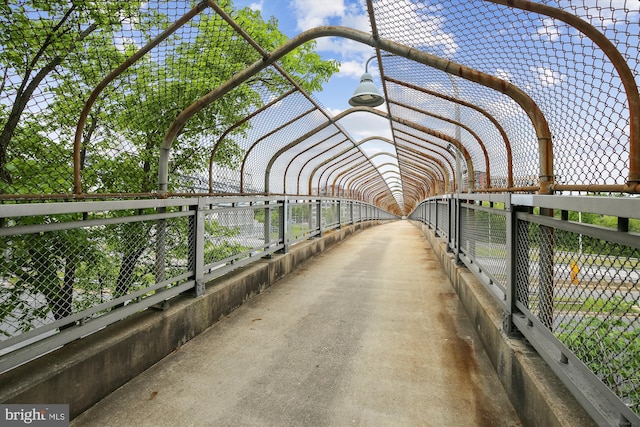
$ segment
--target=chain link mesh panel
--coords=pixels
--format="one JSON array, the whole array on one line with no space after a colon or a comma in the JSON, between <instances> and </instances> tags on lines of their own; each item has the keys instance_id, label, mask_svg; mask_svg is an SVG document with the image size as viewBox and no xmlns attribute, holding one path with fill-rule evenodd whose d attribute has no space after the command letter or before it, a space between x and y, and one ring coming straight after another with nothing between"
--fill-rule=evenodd
<instances>
[{"instance_id":1,"label":"chain link mesh panel","mask_svg":"<svg viewBox=\"0 0 640 427\"><path fill-rule=\"evenodd\" d=\"M60 329L75 324L77 316L66 325L64 319L90 309L82 321L108 313L113 309L155 294L150 288L163 280L169 282L158 291L178 283L175 278L185 275L190 269L188 247L185 243L192 239L194 231L189 218L181 215L161 220L144 220L144 215L153 215L156 211L148 210L120 211L88 215L78 214L21 218L9 221L10 229L18 231L25 227L39 227L42 231L25 234L10 235L2 239L0 249L3 255L0 261L0 340L11 338L58 321ZM64 225L76 221L105 220L107 217L120 223L82 226ZM65 229L57 230L51 224L60 224Z\"/></svg>"},{"instance_id":2,"label":"chain link mesh panel","mask_svg":"<svg viewBox=\"0 0 640 427\"><path fill-rule=\"evenodd\" d=\"M617 72L601 49L576 29L558 20L542 15L481 0L466 2L445 1L416 3L382 0L374 2L376 24L381 36L448 59L504 79L524 89L539 105L549 122L554 139L555 172L559 183L580 184L623 184L628 176L629 118L627 98ZM503 125L513 149L514 185L536 185L538 170L537 143L530 123L519 107L506 97L461 79L454 78L400 58L383 58L384 77L394 81L386 83L390 101L428 110L451 119L456 116L456 104L434 97L426 98L416 90L395 87L396 81L405 82L480 106ZM623 54L637 81L639 68L638 40L640 11L626 2L591 0L573 2L547 1L543 2L581 17L607 36ZM500 142L491 126L477 122L464 107L458 116L480 135L495 134L486 140L496 187L504 180L505 163ZM454 136L453 126L433 122L432 126ZM465 145L470 149L474 146L465 141Z\"/></svg>"},{"instance_id":3,"label":"chain link mesh panel","mask_svg":"<svg viewBox=\"0 0 640 427\"><path fill-rule=\"evenodd\" d=\"M640 415L640 357L640 278L638 271L640 252L635 248L591 237L586 227L583 234L545 227L528 221L519 221L518 234L525 237L517 240L517 300L534 315L635 413Z\"/></svg>"},{"instance_id":4,"label":"chain link mesh panel","mask_svg":"<svg viewBox=\"0 0 640 427\"><path fill-rule=\"evenodd\" d=\"M462 205L460 217L460 251L464 254L486 274L494 284L498 285L505 293L507 280L506 217L505 213L497 210L481 210L472 205Z\"/></svg>"},{"instance_id":5,"label":"chain link mesh panel","mask_svg":"<svg viewBox=\"0 0 640 427\"><path fill-rule=\"evenodd\" d=\"M436 228L438 235L447 239L448 239L449 235L449 222L450 222L448 201L436 201L436 208L437 214Z\"/></svg>"}]
</instances>

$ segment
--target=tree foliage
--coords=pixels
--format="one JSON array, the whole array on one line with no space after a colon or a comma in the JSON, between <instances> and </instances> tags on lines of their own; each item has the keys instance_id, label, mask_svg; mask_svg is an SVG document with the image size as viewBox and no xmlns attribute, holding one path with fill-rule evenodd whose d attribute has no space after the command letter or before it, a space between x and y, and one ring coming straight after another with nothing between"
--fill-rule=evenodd
<instances>
[{"instance_id":1,"label":"tree foliage","mask_svg":"<svg viewBox=\"0 0 640 427\"><path fill-rule=\"evenodd\" d=\"M64 194L73 192L73 142L80 113L91 92L102 79L187 10L183 2L159 0L153 2L130 0L5 0L0 7L0 194ZM209 8L141 59L103 90L91 109L81 137L80 168L85 193L147 193L155 190L160 144L170 124L182 110L262 56ZM30 324L30 316L63 318L73 311L73 294L97 287L107 287L111 296L125 295L135 284L153 280L154 269L149 242L156 240L157 227L148 222L134 222L116 227L57 231L5 239L1 244L0 278L4 283L0 297L0 322L24 302L25 295L44 295L45 307L22 317L24 329ZM271 67L235 89L185 124L171 154L171 173L175 175L196 173L208 168L211 141L240 119L291 87L284 77ZM307 43L282 59L279 64L309 93L319 89L337 69L335 61L323 61L314 51L314 43ZM231 1L218 2L263 49L269 52L287 40L274 19L264 20L251 9L235 10ZM244 153L231 139L226 139L215 160L230 169L237 168ZM187 224L176 221L165 242L172 248L184 247ZM15 225L40 222L62 222L81 219L63 215L55 218L24 218L13 220ZM88 272L110 266L97 276ZM235 130L240 133L248 131L246 125ZM131 211L111 215L131 215Z\"/></svg>"}]
</instances>

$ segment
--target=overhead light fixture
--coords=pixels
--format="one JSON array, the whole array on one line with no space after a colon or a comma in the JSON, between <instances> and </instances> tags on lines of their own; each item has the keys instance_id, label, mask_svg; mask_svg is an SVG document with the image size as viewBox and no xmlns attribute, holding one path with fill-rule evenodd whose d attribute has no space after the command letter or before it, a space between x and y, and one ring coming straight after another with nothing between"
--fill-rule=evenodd
<instances>
[{"instance_id":1,"label":"overhead light fixture","mask_svg":"<svg viewBox=\"0 0 640 427\"><path fill-rule=\"evenodd\" d=\"M374 85L372 76L368 72L368 65L371 60L375 58L375 56L368 60L365 66L365 73L361 76L360 83L349 100L349 104L354 107L361 106L375 107L383 104L385 100L376 86Z\"/></svg>"}]
</instances>

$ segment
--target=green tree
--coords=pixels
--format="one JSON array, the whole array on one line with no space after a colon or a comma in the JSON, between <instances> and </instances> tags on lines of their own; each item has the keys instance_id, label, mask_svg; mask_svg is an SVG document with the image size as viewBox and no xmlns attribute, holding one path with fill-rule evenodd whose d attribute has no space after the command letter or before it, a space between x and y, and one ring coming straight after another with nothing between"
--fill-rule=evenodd
<instances>
[{"instance_id":1,"label":"green tree","mask_svg":"<svg viewBox=\"0 0 640 427\"><path fill-rule=\"evenodd\" d=\"M146 2L125 0L9 0L0 4L0 145L0 193L69 193L72 189L72 142L79 113L90 92L100 80L167 24L169 18L145 6ZM84 189L89 192L149 192L155 190L159 147L166 129L180 111L248 65L258 60L261 56L214 13L204 13L189 24L196 38L181 37L180 33L164 42L161 55L146 56L103 92L91 110L82 137L81 166ZM13 284L2 292L0 317L6 316L12 303L19 304L25 292L45 294L49 308L58 320L72 312L74 289L86 290L109 281L113 296L125 295L134 283L147 280L154 263L143 256L156 232L155 224L143 222L105 229L67 230L31 236L27 240L8 239L2 247L4 260L0 274ZM171 173L184 174L200 171L208 161L206 142L271 98L285 92L291 86L281 74L270 68L251 81L237 88L187 123L172 151ZM323 61L313 51L314 43L308 43L284 58L279 64L308 91L318 90L337 68L335 61ZM278 29L276 20L263 21L257 12L246 9L234 11L230 2L219 2L267 52L287 40ZM228 167L236 168L243 155L242 150L228 138L215 160ZM139 40L116 45L124 25L134 25ZM92 263L114 266L117 275L102 268L98 279L88 271ZM188 233L178 230L167 234L169 239L179 239ZM69 216L58 216L44 221L78 220ZM186 222L175 221L174 228L187 228ZM14 222L18 225L34 220L26 218ZM169 247L178 247L177 242L169 242ZM235 131L246 133L246 126Z\"/></svg>"}]
</instances>

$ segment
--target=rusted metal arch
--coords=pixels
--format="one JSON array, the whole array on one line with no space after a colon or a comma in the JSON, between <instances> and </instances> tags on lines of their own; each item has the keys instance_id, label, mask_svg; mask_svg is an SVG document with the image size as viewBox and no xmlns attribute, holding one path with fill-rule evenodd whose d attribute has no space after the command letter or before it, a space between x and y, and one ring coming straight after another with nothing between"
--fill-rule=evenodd
<instances>
[{"instance_id":1,"label":"rusted metal arch","mask_svg":"<svg viewBox=\"0 0 640 427\"><path fill-rule=\"evenodd\" d=\"M393 197L391 191L389 188L388 183L383 180L376 179L376 177L371 175L373 175L373 172L374 171L370 170L366 172L360 177L367 178L358 186L353 186L350 188L357 189L361 189L359 188L365 189L371 187L373 187L385 189L385 195Z\"/></svg>"},{"instance_id":2,"label":"rusted metal arch","mask_svg":"<svg viewBox=\"0 0 640 427\"><path fill-rule=\"evenodd\" d=\"M318 157L334 149L347 141L347 138L337 144L322 151L316 156L310 158L299 168L298 177L296 181L297 185L298 193L301 186L302 174L304 170L307 166L311 162ZM285 193L286 191L286 179L287 175L291 162L290 162L285 170L285 173L283 177L285 181ZM347 151L347 152L351 151L356 150L356 146L351 146ZM357 155L360 151L354 151L353 155ZM300 153L301 154L307 150Z\"/></svg>"},{"instance_id":3,"label":"rusted metal arch","mask_svg":"<svg viewBox=\"0 0 640 427\"><path fill-rule=\"evenodd\" d=\"M449 158L443 154L411 141L398 137L397 140L404 142L404 143L414 145L440 156L447 162L449 167L448 169L440 159L424 152L413 148L407 145L398 145L397 149L410 152L413 156L407 156L414 159L416 155L420 158L428 159L438 165L443 176L442 178L447 186L448 188L450 179L455 179L455 173L449 174L449 171L454 171L454 167ZM398 160L404 160L401 156Z\"/></svg>"},{"instance_id":4,"label":"rusted metal arch","mask_svg":"<svg viewBox=\"0 0 640 427\"><path fill-rule=\"evenodd\" d=\"M74 170L74 191L75 195L82 195L81 171L82 141L82 136L86 122L92 107L98 97L102 92L112 81L155 47L165 40L185 24L198 15L204 10L210 6L207 1L203 0L196 5L188 12L177 20L164 31L150 41L129 57L119 66L105 77L102 81L98 83L89 96L82 109L76 128L74 139L74 150L73 154Z\"/></svg>"},{"instance_id":5,"label":"rusted metal arch","mask_svg":"<svg viewBox=\"0 0 640 427\"><path fill-rule=\"evenodd\" d=\"M405 207L412 202L411 204L415 204L416 201L424 199L430 190L430 186L424 184L426 182L414 180L412 176L405 176L402 185L406 187L402 194Z\"/></svg>"},{"instance_id":6,"label":"rusted metal arch","mask_svg":"<svg viewBox=\"0 0 640 427\"><path fill-rule=\"evenodd\" d=\"M312 172L309 178L309 193L313 192L312 191L313 185L313 179L318 170L332 161L340 158L353 149L346 150L320 163ZM327 170L345 160L339 160L325 168L318 179L318 188L321 185L322 177ZM368 157L361 151L360 152L364 157ZM377 170L373 164L370 165Z\"/></svg>"},{"instance_id":7,"label":"rusted metal arch","mask_svg":"<svg viewBox=\"0 0 640 427\"><path fill-rule=\"evenodd\" d=\"M217 140L212 149L209 162L209 192L213 193L213 168L215 155L220 145L231 132L269 108L297 91L297 89L291 89L255 111L248 115L225 130Z\"/></svg>"},{"instance_id":8,"label":"rusted metal arch","mask_svg":"<svg viewBox=\"0 0 640 427\"><path fill-rule=\"evenodd\" d=\"M539 173L540 177L540 192L549 195L554 178L552 141L548 124L540 109L526 93L509 82L479 71L389 40L383 39L361 31L343 27L326 26L305 31L273 51L269 56L247 67L182 111L171 124L164 137L160 150L158 180L160 196L166 194L168 179L168 163L172 144L189 119L208 105L251 77L271 65L296 48L308 41L327 36L344 37L370 46L458 76L462 78L496 90L509 96L524 110L534 126L540 147Z\"/></svg>"},{"instance_id":9,"label":"rusted metal arch","mask_svg":"<svg viewBox=\"0 0 640 427\"><path fill-rule=\"evenodd\" d=\"M405 212L411 212L418 203L428 197L430 187L425 187L416 182L410 177L405 177L405 185L411 190L403 194L403 200L405 207Z\"/></svg>"},{"instance_id":10,"label":"rusted metal arch","mask_svg":"<svg viewBox=\"0 0 640 427\"><path fill-rule=\"evenodd\" d=\"M403 170L405 174L407 169L416 173L431 173L436 181L442 182L442 194L446 193L450 183L449 175L445 171L444 166L440 163L438 159L429 156L425 156L422 158L418 157L406 158L400 159L399 162L402 170ZM437 185L434 189L438 189Z\"/></svg>"},{"instance_id":11,"label":"rusted metal arch","mask_svg":"<svg viewBox=\"0 0 640 427\"><path fill-rule=\"evenodd\" d=\"M370 171L366 171L362 173L348 178L343 188L356 188L359 181L364 177L369 175ZM397 174L397 177L400 181L400 185L402 184L400 172L396 171L389 170L381 173L382 177L383 176L390 173ZM385 181L390 192L392 192L392 185L393 181L387 180L383 180Z\"/></svg>"},{"instance_id":12,"label":"rusted metal arch","mask_svg":"<svg viewBox=\"0 0 640 427\"><path fill-rule=\"evenodd\" d=\"M326 166L319 175L317 179L317 184L318 188L321 188L324 174L332 168L335 167L339 168L346 167L345 164L349 164L353 161L348 159L354 156L354 155L358 155L358 160L365 156L360 152L348 155L349 156L344 157L348 152L345 153L341 153L340 157L332 156L332 158L322 162L320 165L316 166L309 177L309 184L311 188L315 174L321 167ZM325 189L328 184L328 178L325 182ZM371 164L371 169L376 169Z\"/></svg>"},{"instance_id":13,"label":"rusted metal arch","mask_svg":"<svg viewBox=\"0 0 640 427\"><path fill-rule=\"evenodd\" d=\"M283 70L277 62L273 63L274 68L290 82L318 111L324 115L327 120L325 127L332 124L349 140L353 143L354 147L358 147L351 138L331 116L331 115L318 105L316 101L304 91L300 85L287 73ZM208 0L211 7L249 43L260 53L266 62L270 54L266 51L245 32L223 9L216 5L213 0ZM243 190L244 162L248 155L248 151L244 157L240 176L241 180L240 189ZM270 182L268 179L272 163L269 166L269 173L265 173L265 192L268 192ZM286 175L283 184L283 189L286 189ZM298 119L293 119L290 122L291 124ZM298 178L298 194L299 192L299 180ZM297 140L302 141L306 139L302 139L298 138ZM310 133L305 134L310 136ZM286 123L283 127L287 125Z\"/></svg>"},{"instance_id":14,"label":"rusted metal arch","mask_svg":"<svg viewBox=\"0 0 640 427\"><path fill-rule=\"evenodd\" d=\"M317 179L318 183L318 189L322 184L322 178L327 171L333 168L340 168L345 167L350 162L349 158L354 156L352 155L345 156L346 153L341 153L341 156L336 158L335 156L322 162L316 166L309 177L309 185L311 189L313 181L316 173L320 168L323 168L319 175ZM326 180L325 186L328 185L328 180ZM362 157L359 155L358 160Z\"/></svg>"},{"instance_id":15,"label":"rusted metal arch","mask_svg":"<svg viewBox=\"0 0 640 427\"><path fill-rule=\"evenodd\" d=\"M372 204L379 206L383 205L388 210L392 210L397 213L402 211L396 200L389 191L385 184L375 179L371 179L371 185L363 185L363 194L366 200L370 200ZM387 203L382 204L381 200L387 201ZM393 209L394 205L398 209Z\"/></svg>"},{"instance_id":16,"label":"rusted metal arch","mask_svg":"<svg viewBox=\"0 0 640 427\"><path fill-rule=\"evenodd\" d=\"M421 161L426 164L434 163L440 168L437 168L442 175L442 180L449 184L449 181L454 174L449 175L449 171L453 171L454 167L449 158L449 157L421 145L415 142L398 137L397 139L403 143L402 145L398 145L397 149L403 151L408 151L411 155L404 154L399 157L399 162L406 161L410 159L417 161ZM404 143L417 146L442 157L446 163L446 165L439 158L422 151L416 149L404 144Z\"/></svg>"},{"instance_id":17,"label":"rusted metal arch","mask_svg":"<svg viewBox=\"0 0 640 427\"><path fill-rule=\"evenodd\" d=\"M433 192L437 187L436 181L432 171L427 171L411 166L406 168L411 172L405 174L405 178L412 181L417 184L420 190L416 193L416 197L420 197L419 195L425 196Z\"/></svg>"},{"instance_id":18,"label":"rusted metal arch","mask_svg":"<svg viewBox=\"0 0 640 427\"><path fill-rule=\"evenodd\" d=\"M618 72L626 92L629 105L630 121L629 174L628 182L623 186L597 186L600 188L615 191L638 192L640 177L640 96L633 74L621 54L609 40L594 27L576 16L562 10L524 0L485 0L497 4L535 12L558 19L576 28L591 39L608 57ZM273 54L255 63L184 110L172 124L163 140L159 171L158 188L161 193L166 192L169 152L173 142L189 118L240 83L273 63L296 47L308 40L322 36L326 29L320 28L302 34L280 48L275 50ZM96 86L84 106L77 125L74 141L74 193L78 196L82 194L81 170L81 154L82 134L91 107L104 88L114 79L154 47L203 10L208 5L203 1L128 59ZM396 52L386 46L386 41L379 39L375 25L375 20L371 19L374 36L363 42L361 34L357 37L347 37L377 48L377 55L380 63L380 48L407 58L413 59L410 47L408 52ZM546 194L554 189L570 190L572 186L549 184L553 170L552 158L550 162L540 162L541 192ZM550 139L535 126L541 148L540 153L553 151L541 149L551 145ZM435 67L444 71L456 73L455 71L447 71L448 61ZM340 36L340 31L329 31L330 35ZM370 16L374 16L371 3L368 2ZM463 75L468 75L467 70L460 77L475 81ZM586 186L597 191L596 186ZM216 4L210 0L209 4Z\"/></svg>"},{"instance_id":19,"label":"rusted metal arch","mask_svg":"<svg viewBox=\"0 0 640 427\"><path fill-rule=\"evenodd\" d=\"M362 176L360 174L366 174L370 173L373 169L369 167L368 168L366 164L360 164L359 166L352 168L346 170L350 174L359 174L358 176ZM325 187L329 188L329 177L327 177ZM380 177L383 182L384 180L381 175ZM332 196L334 195L336 194L332 194ZM330 173L329 176L331 175Z\"/></svg>"},{"instance_id":20,"label":"rusted metal arch","mask_svg":"<svg viewBox=\"0 0 640 427\"><path fill-rule=\"evenodd\" d=\"M298 115L293 119L273 129L254 141L253 143L246 151L241 164L240 173L240 192L243 193L244 191L244 174L246 162L254 148L258 146L261 142L273 135L286 128L291 125L294 125L296 121L301 119L319 110L315 106L309 109Z\"/></svg>"},{"instance_id":21,"label":"rusted metal arch","mask_svg":"<svg viewBox=\"0 0 640 427\"><path fill-rule=\"evenodd\" d=\"M474 168L473 164L473 160L465 146L458 140L442 132L437 131L421 125L409 120L401 118L395 116L391 116L386 113L380 111L369 107L357 107L359 108L363 108L367 111L385 118L389 118L393 122L399 123L419 131L443 140L453 145L461 151L466 162L467 162L467 166L470 172L469 176L473 177L473 172ZM468 185L470 189L474 189L474 183L473 179L470 179ZM442 148L446 150L443 146Z\"/></svg>"},{"instance_id":22,"label":"rusted metal arch","mask_svg":"<svg viewBox=\"0 0 640 427\"><path fill-rule=\"evenodd\" d=\"M437 172L443 173L438 167L433 167L427 160L415 159L401 159L400 162L405 170L405 174L412 176L415 175L420 176L424 176L428 174L433 177L434 180L438 180L445 184L445 179L438 179Z\"/></svg>"},{"instance_id":23,"label":"rusted metal arch","mask_svg":"<svg viewBox=\"0 0 640 427\"><path fill-rule=\"evenodd\" d=\"M367 107L356 107L345 111L336 117L338 120L349 114L356 112L365 112L378 111ZM369 140L377 139L391 143L387 138L376 136L364 139L357 144L359 145ZM445 148L431 142L417 135L410 134L411 136L424 142L430 145L433 145L445 149ZM402 124L415 130L422 131L419 125L417 129L413 122L405 120ZM312 178L320 167L327 163L326 161L317 167L312 173L309 185L309 193L311 193L312 183ZM407 140L404 140L425 149L441 155L441 154L427 147L424 147ZM446 182L446 187L448 187L449 178L449 174L442 174ZM443 157L449 164L451 170L453 171L453 167L448 157L444 156ZM351 150L351 147L350 149L338 154L331 159L332 160ZM431 158L441 166L442 170L445 170L444 166L434 158ZM468 184L469 188L473 188L473 178L471 178L471 183ZM272 164L271 160L267 169L270 170ZM453 142L458 148L461 144ZM473 165L469 155L469 164ZM417 151L412 151L415 153L420 153ZM291 146L293 144L289 144L287 147ZM317 187L320 188L320 182ZM404 133L402 130L398 132ZM278 156L282 154L278 152ZM275 156L271 159L274 160ZM284 149L280 151L284 152Z\"/></svg>"},{"instance_id":24,"label":"rusted metal arch","mask_svg":"<svg viewBox=\"0 0 640 427\"><path fill-rule=\"evenodd\" d=\"M374 204L380 206L389 211L395 206L399 208L393 211L397 215L404 215L404 209L401 209L398 204L396 199L393 198L387 202L389 203L383 203L384 200L389 200L383 195L377 192L378 196L373 198Z\"/></svg>"},{"instance_id":25,"label":"rusted metal arch","mask_svg":"<svg viewBox=\"0 0 640 427\"><path fill-rule=\"evenodd\" d=\"M491 122L496 128L503 140L505 145L507 165L507 189L513 186L513 158L510 140L509 139L505 130L495 117L485 110L476 105L457 98L453 97L412 84L385 76L384 80L403 86L407 88L421 92L471 109L481 114Z\"/></svg>"},{"instance_id":26,"label":"rusted metal arch","mask_svg":"<svg viewBox=\"0 0 640 427\"><path fill-rule=\"evenodd\" d=\"M450 191L451 183L455 183L455 176L450 176L444 164L440 159L418 151L406 146L399 146L398 151L403 153L403 156L400 158L399 163L402 171L404 171L408 164L413 165L414 169L429 170L433 170L434 173L438 180L442 182L442 193L444 194ZM413 156L407 156L405 152L409 151ZM447 158L446 162L450 162Z\"/></svg>"},{"instance_id":27,"label":"rusted metal arch","mask_svg":"<svg viewBox=\"0 0 640 427\"><path fill-rule=\"evenodd\" d=\"M382 156L388 156L397 159L397 158L394 154L386 152L378 152L380 153L376 153L367 159L369 160L369 161L377 157ZM340 185L342 184L337 181L341 181L341 177L342 177L350 171L348 170L344 170L337 175L333 182L333 186L335 187L336 185ZM352 166L354 168L361 165L362 164L367 162L366 161L364 161ZM378 168L382 165L378 165L376 167Z\"/></svg>"},{"instance_id":28,"label":"rusted metal arch","mask_svg":"<svg viewBox=\"0 0 640 427\"><path fill-rule=\"evenodd\" d=\"M388 102L411 110L455 125L465 130L472 136L476 139L483 153L485 161L485 165L487 177L487 181L489 182L491 174L490 173L490 162L488 152L484 143L478 135L471 129L467 126L460 122L446 118L446 117L429 112L425 110L402 103L393 101L388 101ZM462 144L462 141L459 142Z\"/></svg>"},{"instance_id":29,"label":"rusted metal arch","mask_svg":"<svg viewBox=\"0 0 640 427\"><path fill-rule=\"evenodd\" d=\"M363 178L369 174L367 171L363 173L355 176L350 177L345 184L344 188L357 188L360 182ZM384 171L383 175L390 173L398 174L394 177L399 181L389 179L385 179L385 182L391 193L393 193L394 184L398 184L402 185L401 177L398 171Z\"/></svg>"},{"instance_id":30,"label":"rusted metal arch","mask_svg":"<svg viewBox=\"0 0 640 427\"><path fill-rule=\"evenodd\" d=\"M616 191L636 193L640 191L640 94L633 72L622 55L610 40L593 26L577 16L560 9L527 0L484 0L492 3L528 11L548 16L561 21L575 28L585 35L600 48L609 59L616 70L624 87L628 102L630 118L629 174L627 184L611 186L606 185L586 186L574 186L557 184L553 183L549 190L586 191ZM585 187L601 187L589 190ZM613 187L616 189L606 189Z\"/></svg>"},{"instance_id":31,"label":"rusted metal arch","mask_svg":"<svg viewBox=\"0 0 640 427\"><path fill-rule=\"evenodd\" d=\"M356 169L360 169L363 167L370 166L378 170L378 166L375 165L370 161L374 158L380 155L389 155L391 154L382 152L374 154L370 158L364 155L365 159L351 166L347 167L344 171L339 173L338 177L343 174ZM320 182L323 175L328 172L325 185L328 189L329 185L329 181L332 175L337 172L340 168L344 168L346 166L339 166L340 161L338 161L324 169L320 176ZM335 187L337 178L335 178L332 185ZM379 139L379 137L370 137L373 139ZM359 145L365 140L363 140L358 143Z\"/></svg>"},{"instance_id":32,"label":"rusted metal arch","mask_svg":"<svg viewBox=\"0 0 640 427\"><path fill-rule=\"evenodd\" d=\"M381 178L381 182L384 182L389 189L389 191L391 191L390 187L390 183L385 180L382 173L376 168L376 170L374 171L375 170L369 168L367 169L363 169L362 167L358 167L353 169L349 171L349 174L359 174L355 177L358 177L367 176L374 172L378 172L379 178ZM348 180L345 184L345 187L349 186L348 185Z\"/></svg>"},{"instance_id":33,"label":"rusted metal arch","mask_svg":"<svg viewBox=\"0 0 640 427\"><path fill-rule=\"evenodd\" d=\"M416 146L422 149L433 153L444 159L449 167L448 168L442 167L442 169L446 178L446 184L448 189L451 180L453 180L454 184L459 186L463 183L456 183L457 179L455 175L455 168L449 157L450 153L446 148L427 140L421 138L414 135L409 135L428 144L442 149L445 153L434 150L426 146L424 146L415 141L400 137L396 137L398 141L402 141L404 144L397 147L410 151L412 154L421 155L427 154L410 146L408 145ZM475 181L472 167L468 167L469 172L467 175L467 184L469 189L473 190L475 187ZM434 158L431 155L430 158Z\"/></svg>"},{"instance_id":34,"label":"rusted metal arch","mask_svg":"<svg viewBox=\"0 0 640 427\"><path fill-rule=\"evenodd\" d=\"M388 152L378 152L367 158L367 160L352 166L354 167L358 166L362 163L368 161L371 163L371 160L377 157L382 156L388 156L397 159L397 156L392 153ZM367 137L357 143L360 145L371 140L379 140L393 144L390 140L384 137L373 136L371 137ZM343 171L338 175L334 181L334 184L343 174L347 171Z\"/></svg>"},{"instance_id":35,"label":"rusted metal arch","mask_svg":"<svg viewBox=\"0 0 640 427\"><path fill-rule=\"evenodd\" d=\"M379 181L374 180L372 181L376 184L366 187L361 188L363 200L364 200L375 205L380 206L379 202L376 202L376 199L381 198L385 200L394 201L387 204L390 206L397 205L397 203L393 197L390 194L387 188ZM376 195L380 195L379 197Z\"/></svg>"},{"instance_id":36,"label":"rusted metal arch","mask_svg":"<svg viewBox=\"0 0 640 427\"><path fill-rule=\"evenodd\" d=\"M360 167L360 168L347 171L349 173L341 177L340 183L336 185L334 183L333 188L338 188L347 189L353 187L353 181L358 177L362 176L369 173L370 169L365 170ZM398 174L398 178L401 174L397 171L385 171L381 173L383 180L391 191L391 181L384 179L384 175L388 174L388 172L392 172Z\"/></svg>"},{"instance_id":37,"label":"rusted metal arch","mask_svg":"<svg viewBox=\"0 0 640 427\"><path fill-rule=\"evenodd\" d=\"M414 126L413 129L419 131L443 140L456 146L463 154L464 159L470 172L468 175L468 188L473 190L475 186L474 175L474 167L473 160L466 148L457 140L439 132L435 132L425 127ZM424 141L428 144L441 148L447 153L450 154L444 145L442 146L424 138L412 135L415 138ZM445 158L447 158L447 156L439 152L432 150L425 146L422 146L414 142L405 139L404 141L441 155ZM393 121L407 125L407 121L398 119ZM453 172L453 165L451 169Z\"/></svg>"},{"instance_id":38,"label":"rusted metal arch","mask_svg":"<svg viewBox=\"0 0 640 427\"><path fill-rule=\"evenodd\" d=\"M356 188L352 186L347 188L346 187L347 192L346 194L350 197L360 198L364 198L369 192L370 185L363 189L363 184ZM365 181L366 184L371 184L374 188L378 188L388 196L393 193L389 189L386 182L379 180L374 179L376 178L371 178Z\"/></svg>"},{"instance_id":39,"label":"rusted metal arch","mask_svg":"<svg viewBox=\"0 0 640 427\"><path fill-rule=\"evenodd\" d=\"M375 188L380 188L384 187L388 188L392 198L398 203L401 202L393 194L399 194L404 201L403 183L399 182L395 183L395 185L389 185L383 186L383 183L377 181L374 177L367 179L367 175L364 175L358 179L358 182L362 181L362 183L359 183L356 187L355 182L353 188L358 188L367 187L370 183L377 187ZM394 192L393 188L398 188L398 190Z\"/></svg>"},{"instance_id":40,"label":"rusted metal arch","mask_svg":"<svg viewBox=\"0 0 640 427\"><path fill-rule=\"evenodd\" d=\"M417 182L421 182L425 188L424 193L435 194L441 190L444 194L445 186L444 181L437 178L434 170L426 169L421 165L409 164L403 164L403 168L405 169L405 177L410 178Z\"/></svg>"},{"instance_id":41,"label":"rusted metal arch","mask_svg":"<svg viewBox=\"0 0 640 427\"><path fill-rule=\"evenodd\" d=\"M350 151L355 148L359 150L364 157L368 156L358 148L361 143L365 142L364 140L359 143L352 140L339 124L338 121L355 110L351 109L343 112L333 117L329 117L327 122L320 125L278 150L271 158L267 164L265 172L265 188L268 192L270 181L270 176L271 170L277 159L287 151L301 143L314 134L329 126L334 126L347 137L347 139L354 145L340 154ZM312 194L312 179L310 179L309 186L309 194ZM298 186L297 193L300 194L300 183L298 180ZM317 169L312 172L311 177L312 178Z\"/></svg>"},{"instance_id":42,"label":"rusted metal arch","mask_svg":"<svg viewBox=\"0 0 640 427\"><path fill-rule=\"evenodd\" d=\"M416 162L414 162L407 160L402 161L405 175L406 176L415 178L415 180L420 180L426 186L430 189L434 189L436 180L435 170L431 168L426 168L422 165ZM430 182L426 181L427 178L431 178ZM444 181L442 181L444 185Z\"/></svg>"},{"instance_id":43,"label":"rusted metal arch","mask_svg":"<svg viewBox=\"0 0 640 427\"><path fill-rule=\"evenodd\" d=\"M337 135L341 135L341 132L336 132L330 136L309 147L309 148L301 151L291 158L285 169L283 177L283 189L286 195L287 191L287 178L289 171L289 169L293 164L296 159L306 153L310 150L328 141ZM300 186L301 180L301 176L305 168L316 156L314 156L306 160L299 168L298 176L296 181L297 185L298 193ZM318 154L321 155L331 150L350 140L346 136L345 138ZM266 182L267 177L265 176L265 188L269 188L270 183Z\"/></svg>"}]
</instances>

